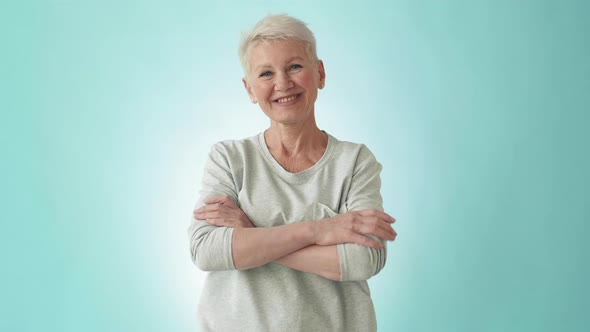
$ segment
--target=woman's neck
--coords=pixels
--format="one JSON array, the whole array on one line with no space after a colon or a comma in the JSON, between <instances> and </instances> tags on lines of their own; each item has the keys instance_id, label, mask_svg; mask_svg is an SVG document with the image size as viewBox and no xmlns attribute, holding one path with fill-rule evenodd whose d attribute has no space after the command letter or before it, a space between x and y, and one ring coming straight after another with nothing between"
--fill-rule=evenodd
<instances>
[{"instance_id":1,"label":"woman's neck","mask_svg":"<svg viewBox=\"0 0 590 332\"><path fill-rule=\"evenodd\" d=\"M328 139L327 135L319 129L314 122L303 124L294 124L290 125L271 123L271 127L265 131L264 135L267 146L272 155L279 164L289 172L299 172L313 166L316 162L320 160L326 150Z\"/></svg>"}]
</instances>

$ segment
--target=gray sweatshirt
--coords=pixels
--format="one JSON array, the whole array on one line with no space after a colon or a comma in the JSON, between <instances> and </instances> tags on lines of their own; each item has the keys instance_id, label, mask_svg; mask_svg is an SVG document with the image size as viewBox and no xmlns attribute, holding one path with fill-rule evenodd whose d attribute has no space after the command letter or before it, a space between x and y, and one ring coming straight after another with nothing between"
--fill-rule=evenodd
<instances>
[{"instance_id":1,"label":"gray sweatshirt","mask_svg":"<svg viewBox=\"0 0 590 332\"><path fill-rule=\"evenodd\" d=\"M386 249L374 249L351 243L337 244L337 249L342 281L334 281L309 273L302 272L273 263L246 270L236 270L232 257L232 242L233 228L213 226L202 220L193 219L188 230L192 259L197 266L208 273L199 304L199 316L201 331L376 331L376 320L367 280L383 268L386 258ZM328 133L328 145L322 158L312 167L299 173L288 173L272 156L265 142L264 134L240 140L219 142L212 147L205 168L200 196L195 208L201 207L209 196L226 195L233 199L256 227L270 227L310 220L318 220L346 212L372 208L383 210L380 192L380 176L381 166L366 146L338 140Z\"/></svg>"}]
</instances>

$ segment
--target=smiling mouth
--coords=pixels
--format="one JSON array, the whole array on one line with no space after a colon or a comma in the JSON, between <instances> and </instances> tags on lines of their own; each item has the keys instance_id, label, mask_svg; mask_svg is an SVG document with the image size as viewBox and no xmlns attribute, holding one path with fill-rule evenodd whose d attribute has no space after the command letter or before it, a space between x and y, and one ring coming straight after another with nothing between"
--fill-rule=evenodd
<instances>
[{"instance_id":1,"label":"smiling mouth","mask_svg":"<svg viewBox=\"0 0 590 332\"><path fill-rule=\"evenodd\" d=\"M298 98L301 94L298 94L294 95L277 99L274 101L280 104L285 103L291 102L292 101Z\"/></svg>"}]
</instances>

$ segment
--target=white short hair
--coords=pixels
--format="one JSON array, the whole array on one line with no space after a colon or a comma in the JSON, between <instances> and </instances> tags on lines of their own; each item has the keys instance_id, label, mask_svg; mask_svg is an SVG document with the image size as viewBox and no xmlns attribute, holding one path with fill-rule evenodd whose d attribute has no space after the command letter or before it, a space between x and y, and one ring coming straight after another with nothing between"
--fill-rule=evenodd
<instances>
[{"instance_id":1,"label":"white short hair","mask_svg":"<svg viewBox=\"0 0 590 332\"><path fill-rule=\"evenodd\" d=\"M287 15L268 15L261 20L248 32L242 34L239 50L239 56L242 67L246 76L249 74L250 68L248 61L248 52L252 45L259 41L288 40L295 40L304 42L308 55L314 64L318 62L315 37L311 31L303 21Z\"/></svg>"}]
</instances>

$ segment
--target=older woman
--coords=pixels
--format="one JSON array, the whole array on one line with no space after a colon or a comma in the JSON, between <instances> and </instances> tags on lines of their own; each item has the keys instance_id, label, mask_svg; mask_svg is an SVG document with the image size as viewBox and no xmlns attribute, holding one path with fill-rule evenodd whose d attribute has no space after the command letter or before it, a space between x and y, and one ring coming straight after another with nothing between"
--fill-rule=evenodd
<instances>
[{"instance_id":1,"label":"older woman","mask_svg":"<svg viewBox=\"0 0 590 332\"><path fill-rule=\"evenodd\" d=\"M192 259L201 270L209 271L200 300L199 315L202 331L376 331L376 320L367 280L383 268L386 256L385 241L395 239L396 234L391 225L395 219L383 212L380 191L380 165L365 145L341 141L317 127L314 115L318 90L324 87L326 77L322 61L317 58L314 36L302 21L284 15L264 17L243 39L239 51L245 74L243 83L252 102L257 103L270 120L270 127L259 135L241 140L219 142L212 147L205 169L200 195L189 230Z\"/></svg>"}]
</instances>

